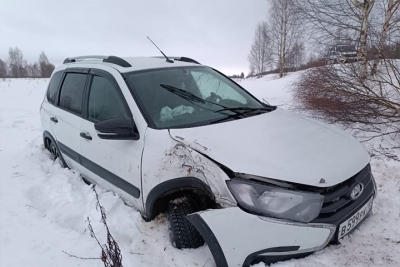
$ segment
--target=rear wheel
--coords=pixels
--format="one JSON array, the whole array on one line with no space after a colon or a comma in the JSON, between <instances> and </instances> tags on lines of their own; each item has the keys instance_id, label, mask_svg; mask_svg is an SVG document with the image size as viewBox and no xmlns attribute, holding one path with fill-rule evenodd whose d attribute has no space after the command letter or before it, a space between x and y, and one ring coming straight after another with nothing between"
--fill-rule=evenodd
<instances>
[{"instance_id":1,"label":"rear wheel","mask_svg":"<svg viewBox=\"0 0 400 267\"><path fill-rule=\"evenodd\" d=\"M67 165L61 155L58 146L50 139L46 139L46 143L45 147L48 149L51 154L53 160L59 159L60 164L63 168L67 168Z\"/></svg>"},{"instance_id":2,"label":"rear wheel","mask_svg":"<svg viewBox=\"0 0 400 267\"><path fill-rule=\"evenodd\" d=\"M50 141L49 151L50 151L54 160L57 160L55 159L59 158L59 151L58 149L53 142Z\"/></svg>"},{"instance_id":3,"label":"rear wheel","mask_svg":"<svg viewBox=\"0 0 400 267\"><path fill-rule=\"evenodd\" d=\"M57 145L49 138L47 138L45 142L45 147L51 154L52 159L55 160L58 158L61 166L63 167L61 168L69 168L62 156ZM88 180L81 176L82 180L88 185L89 185L93 184Z\"/></svg>"},{"instance_id":4,"label":"rear wheel","mask_svg":"<svg viewBox=\"0 0 400 267\"><path fill-rule=\"evenodd\" d=\"M178 203L170 202L168 209L168 217L171 228L171 239L175 244L176 248L180 249L185 248L198 248L204 244L204 240L200 234L194 226L187 220L186 215L193 213L198 211L193 203L187 202Z\"/></svg>"}]
</instances>

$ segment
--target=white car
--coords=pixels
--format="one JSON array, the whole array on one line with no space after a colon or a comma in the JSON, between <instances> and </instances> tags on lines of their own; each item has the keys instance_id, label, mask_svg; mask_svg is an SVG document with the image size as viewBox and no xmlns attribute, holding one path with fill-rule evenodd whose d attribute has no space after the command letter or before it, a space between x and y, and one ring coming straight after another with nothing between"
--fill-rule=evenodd
<instances>
[{"instance_id":1,"label":"white car","mask_svg":"<svg viewBox=\"0 0 400 267\"><path fill-rule=\"evenodd\" d=\"M369 163L370 159L364 148L350 135L336 128L289 112L261 102L236 83L217 71L188 58L120 58L112 56L89 56L66 59L53 73L41 109L44 145L64 166L78 171L84 179L120 194L126 203L140 211L145 220L151 220L161 212L167 212L172 231L172 241L177 248L195 248L207 243L218 267L247 266L263 261L269 263L307 255L323 248L329 243L334 243L349 233L370 214L376 189Z\"/></svg>"}]
</instances>

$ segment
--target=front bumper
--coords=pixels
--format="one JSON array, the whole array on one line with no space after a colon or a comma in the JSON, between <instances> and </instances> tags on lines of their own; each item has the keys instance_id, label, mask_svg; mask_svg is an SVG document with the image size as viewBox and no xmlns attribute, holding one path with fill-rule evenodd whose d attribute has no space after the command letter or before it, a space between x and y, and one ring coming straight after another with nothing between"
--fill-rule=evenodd
<instances>
[{"instance_id":1,"label":"front bumper","mask_svg":"<svg viewBox=\"0 0 400 267\"><path fill-rule=\"evenodd\" d=\"M328 224L309 223L309 224L290 222L282 220L257 216L246 212L237 207L231 207L231 208L208 210L188 215L189 220L197 229L201 234L207 243L213 255L217 267L230 267L249 266L260 261L270 263L291 258L303 257L326 246L330 242L336 231L336 225Z\"/></svg>"},{"instance_id":2,"label":"front bumper","mask_svg":"<svg viewBox=\"0 0 400 267\"><path fill-rule=\"evenodd\" d=\"M338 232L339 226L354 215L370 200L376 196L376 186L369 164L365 168L345 182L329 188L321 189L320 193L324 195L324 203L319 216L309 223L301 223L260 216L255 214L251 214L238 207L208 210L188 215L188 218L201 234L207 243L214 257L217 267L249 266L260 261L271 263L305 256L323 248L330 242L337 243L339 239ZM350 200L349 196L354 186L360 182L365 186L361 196L354 200ZM348 234L355 230L370 214L370 211Z\"/></svg>"}]
</instances>

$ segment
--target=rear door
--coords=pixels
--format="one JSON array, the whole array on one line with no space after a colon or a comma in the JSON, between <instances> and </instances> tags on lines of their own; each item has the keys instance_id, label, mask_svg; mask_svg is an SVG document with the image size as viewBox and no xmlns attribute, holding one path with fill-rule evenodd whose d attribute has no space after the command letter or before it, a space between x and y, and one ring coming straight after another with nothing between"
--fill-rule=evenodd
<instances>
[{"instance_id":1,"label":"rear door","mask_svg":"<svg viewBox=\"0 0 400 267\"><path fill-rule=\"evenodd\" d=\"M55 119L54 113L55 105L58 105L58 101L59 89L61 83L64 75L64 70L59 70L53 74L49 83L45 98L41 106L41 119L43 130L49 132L55 139L55 134L53 129L57 122Z\"/></svg>"},{"instance_id":2,"label":"rear door","mask_svg":"<svg viewBox=\"0 0 400 267\"><path fill-rule=\"evenodd\" d=\"M80 140L82 157L81 158L85 176L95 182L118 193L129 204L135 206L138 210L143 210L143 206L141 198L141 158L144 145L143 138L136 140L107 140L99 138L95 129L94 124L112 118L124 118L128 119L132 118L132 114L122 91L121 87L128 90L125 84L119 84L110 72L115 72L114 75L120 75L116 70L112 69L108 71L93 69L90 70L90 80L86 96L83 120L81 124L81 131L84 135Z\"/></svg>"},{"instance_id":3,"label":"rear door","mask_svg":"<svg viewBox=\"0 0 400 267\"><path fill-rule=\"evenodd\" d=\"M67 69L65 72L59 94L58 104L52 109L52 128L58 145L65 160L69 167L80 171L81 167L79 158L80 148L80 130L82 119L82 106L84 93L88 75L87 76L88 69Z\"/></svg>"}]
</instances>

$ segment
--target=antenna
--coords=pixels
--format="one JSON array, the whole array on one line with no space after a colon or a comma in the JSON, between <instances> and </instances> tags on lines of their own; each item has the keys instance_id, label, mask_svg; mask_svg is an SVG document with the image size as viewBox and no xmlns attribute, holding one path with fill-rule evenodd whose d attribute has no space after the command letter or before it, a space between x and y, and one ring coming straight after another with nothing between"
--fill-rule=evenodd
<instances>
[{"instance_id":1,"label":"antenna","mask_svg":"<svg viewBox=\"0 0 400 267\"><path fill-rule=\"evenodd\" d=\"M162 52L160 48L158 48L158 47L147 35L147 37L153 44L162 54L166 59L166 61L170 63L174 63L174 61L170 59Z\"/></svg>"}]
</instances>

